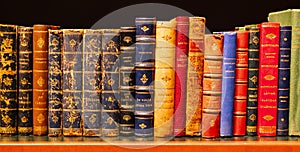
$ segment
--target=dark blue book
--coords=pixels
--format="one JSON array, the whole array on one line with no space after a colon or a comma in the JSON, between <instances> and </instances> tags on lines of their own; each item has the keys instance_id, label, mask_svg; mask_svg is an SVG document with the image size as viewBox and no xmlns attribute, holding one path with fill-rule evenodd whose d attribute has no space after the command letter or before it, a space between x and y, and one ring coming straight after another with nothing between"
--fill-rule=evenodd
<instances>
[{"instance_id":1,"label":"dark blue book","mask_svg":"<svg viewBox=\"0 0 300 152\"><path fill-rule=\"evenodd\" d=\"M48 136L61 136L62 134L62 51L63 35L63 31L61 30L49 30L49 39L48 44L49 42L48 49L49 50L48 57L48 62L49 60L48 67Z\"/></svg>"},{"instance_id":2,"label":"dark blue book","mask_svg":"<svg viewBox=\"0 0 300 152\"><path fill-rule=\"evenodd\" d=\"M101 47L102 29L85 29L82 44L83 42L83 102L82 100L83 107L82 114L83 116L83 136L101 136L101 99L101 70Z\"/></svg>"},{"instance_id":3,"label":"dark blue book","mask_svg":"<svg viewBox=\"0 0 300 152\"><path fill-rule=\"evenodd\" d=\"M17 51L17 25L13 25L1 24L0 29L1 36L0 37L1 50L0 79L0 117L0 133L2 136L9 135L13 135L17 134L18 115L17 90L17 76L18 78L17 69L17 60L18 56Z\"/></svg>"},{"instance_id":4,"label":"dark blue book","mask_svg":"<svg viewBox=\"0 0 300 152\"><path fill-rule=\"evenodd\" d=\"M33 123L32 119L33 115L32 111L33 101L32 94L32 90L33 84L32 86L33 78L32 80L33 75L32 70L33 48L33 28L31 27L19 27L18 30L18 57L19 55L18 64L18 118L18 134L21 135L29 135L33 133Z\"/></svg>"},{"instance_id":5,"label":"dark blue book","mask_svg":"<svg viewBox=\"0 0 300 152\"><path fill-rule=\"evenodd\" d=\"M120 135L123 136L130 136L134 135L134 106L135 102L134 97L134 88L135 74L134 70L135 58L135 51L136 31L136 27L121 27L120 32L120 49L121 53L119 57L120 59L120 71L119 75L120 81L120 106L121 104L120 113Z\"/></svg>"},{"instance_id":6,"label":"dark blue book","mask_svg":"<svg viewBox=\"0 0 300 152\"><path fill-rule=\"evenodd\" d=\"M83 66L82 62L83 58L83 51L82 47L83 31L82 29L64 29L63 32L63 91L63 101L62 99L63 107L63 118L62 122L63 126L63 136L82 136L82 109L83 83L82 85L83 79Z\"/></svg>"},{"instance_id":7,"label":"dark blue book","mask_svg":"<svg viewBox=\"0 0 300 152\"><path fill-rule=\"evenodd\" d=\"M246 122L246 134L250 136L256 136L257 134L257 113L258 93L258 76L259 72L258 68L259 64L259 51L260 33L260 29L254 25L255 26L250 26L245 29L249 31L249 41L248 46L249 50L248 57L248 90L247 95Z\"/></svg>"},{"instance_id":8,"label":"dark blue book","mask_svg":"<svg viewBox=\"0 0 300 152\"><path fill-rule=\"evenodd\" d=\"M135 88L134 86L135 92L135 109L134 113L135 117L135 136L142 137L153 137L154 133L154 120L153 122L154 108L153 85L155 70L155 58L156 36L156 18L146 17L138 17L135 19L136 31L136 42L135 69Z\"/></svg>"},{"instance_id":9,"label":"dark blue book","mask_svg":"<svg viewBox=\"0 0 300 152\"><path fill-rule=\"evenodd\" d=\"M102 40L102 46L101 50L102 54L101 60L102 81L101 85L102 89L101 97L102 111L101 115L102 135L105 137L115 137L119 136L119 129L120 107L120 102L119 98L120 94L119 87L120 86L119 75L120 62L119 58L120 50L120 29L103 29Z\"/></svg>"},{"instance_id":10,"label":"dark blue book","mask_svg":"<svg viewBox=\"0 0 300 152\"><path fill-rule=\"evenodd\" d=\"M222 87L221 108L220 129L220 136L223 137L229 137L233 135L233 117L234 89L235 79L236 57L236 32L223 32L224 36L223 53L223 60L222 81Z\"/></svg>"},{"instance_id":11,"label":"dark blue book","mask_svg":"<svg viewBox=\"0 0 300 152\"><path fill-rule=\"evenodd\" d=\"M289 94L290 74L290 62L291 46L292 26L281 26L280 29L280 41L279 48L280 46L279 62L278 73L279 77L278 84L278 91L277 122L277 135L280 136L286 136L288 135L289 117Z\"/></svg>"}]
</instances>

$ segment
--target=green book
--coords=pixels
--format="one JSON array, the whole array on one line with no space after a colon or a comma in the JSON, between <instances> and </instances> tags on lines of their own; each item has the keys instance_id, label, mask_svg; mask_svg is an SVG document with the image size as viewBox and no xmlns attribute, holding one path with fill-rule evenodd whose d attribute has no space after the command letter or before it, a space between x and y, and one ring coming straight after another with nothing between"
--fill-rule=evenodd
<instances>
[{"instance_id":1,"label":"green book","mask_svg":"<svg viewBox=\"0 0 300 152\"><path fill-rule=\"evenodd\" d=\"M282 26L292 26L292 36L291 53L290 68L291 66L290 73L290 98L289 103L290 101L289 108L289 135L292 136L300 136L300 72L299 74L300 68L299 64L300 60L299 61L300 53L300 19L299 21L300 15L300 9L288 9L283 11L271 12L269 13L268 20L272 22L280 22L281 27Z\"/></svg>"}]
</instances>

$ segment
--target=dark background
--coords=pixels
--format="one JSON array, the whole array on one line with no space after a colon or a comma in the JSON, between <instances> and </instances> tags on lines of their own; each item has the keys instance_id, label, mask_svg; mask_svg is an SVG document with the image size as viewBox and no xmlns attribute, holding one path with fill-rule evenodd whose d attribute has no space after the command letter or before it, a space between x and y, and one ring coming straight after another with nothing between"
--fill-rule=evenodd
<instances>
[{"instance_id":1,"label":"dark background","mask_svg":"<svg viewBox=\"0 0 300 152\"><path fill-rule=\"evenodd\" d=\"M300 0L241 0L237 1L225 0L154 0L150 1L140 0L80 0L77 1L73 0L31 0L25 1L5 0L0 3L1 8L0 15L0 24L14 24L27 26L31 26L34 24L50 24L59 25L64 28L90 28L93 24L106 15L118 9L131 5L141 3L161 3L175 6L185 10L193 14L194 15L206 17L207 21L206 26L212 31L233 30L235 26L240 26L267 21L267 17L269 12L282 10L290 8L300 8Z\"/></svg>"}]
</instances>

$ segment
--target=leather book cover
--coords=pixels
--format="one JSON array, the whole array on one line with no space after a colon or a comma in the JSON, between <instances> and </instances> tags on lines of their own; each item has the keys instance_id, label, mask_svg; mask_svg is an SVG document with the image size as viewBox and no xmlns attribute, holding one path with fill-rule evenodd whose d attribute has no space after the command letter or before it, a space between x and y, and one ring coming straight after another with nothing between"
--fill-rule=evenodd
<instances>
[{"instance_id":1,"label":"leather book cover","mask_svg":"<svg viewBox=\"0 0 300 152\"><path fill-rule=\"evenodd\" d=\"M233 136L233 114L234 92L235 77L236 61L236 32L224 32L223 55L222 84L222 89L221 106L220 127L220 136L223 137L229 137Z\"/></svg>"},{"instance_id":2,"label":"leather book cover","mask_svg":"<svg viewBox=\"0 0 300 152\"><path fill-rule=\"evenodd\" d=\"M0 132L1 136L9 136L17 134L18 110L18 105L17 100L18 96L17 92L18 88L17 80L18 76L17 69L17 61L18 55L17 50L17 32L18 26L16 25L0 24L0 28L1 36L0 35L1 50L0 79L0 96L1 100L0 117Z\"/></svg>"},{"instance_id":3,"label":"leather book cover","mask_svg":"<svg viewBox=\"0 0 300 152\"><path fill-rule=\"evenodd\" d=\"M49 51L48 56L48 62L49 60L48 67L48 113L48 136L62 136L62 82L62 55L63 35L63 31L61 30L49 30L48 51Z\"/></svg>"},{"instance_id":4,"label":"leather book cover","mask_svg":"<svg viewBox=\"0 0 300 152\"><path fill-rule=\"evenodd\" d=\"M101 47L102 29L85 29L84 31L82 43L83 51L83 102L82 100L83 108L82 112L83 118L83 136L101 136L101 97L101 60Z\"/></svg>"},{"instance_id":5,"label":"leather book cover","mask_svg":"<svg viewBox=\"0 0 300 152\"><path fill-rule=\"evenodd\" d=\"M136 27L132 26L134 27L121 27L120 30L120 48L121 54L119 55L120 63L120 102L121 107L120 110L120 123L119 121L120 129L120 135L123 136L133 136L134 134L134 87L135 73L134 71L135 57Z\"/></svg>"},{"instance_id":6,"label":"leather book cover","mask_svg":"<svg viewBox=\"0 0 300 152\"><path fill-rule=\"evenodd\" d=\"M258 108L257 131L257 136L276 136L277 111L278 93L278 67L279 49L280 27L280 22L263 22L260 26L261 31L260 36L260 43L259 66L259 78L258 101Z\"/></svg>"},{"instance_id":7,"label":"leather book cover","mask_svg":"<svg viewBox=\"0 0 300 152\"><path fill-rule=\"evenodd\" d=\"M119 128L120 106L120 102L119 97L120 93L119 88L119 74L120 62L119 58L120 50L120 29L103 29L102 40L102 57L101 61L102 81L101 87L102 87L101 101L102 107L102 114L101 118L102 122L102 135L104 136L115 137L119 136Z\"/></svg>"},{"instance_id":8,"label":"leather book cover","mask_svg":"<svg viewBox=\"0 0 300 152\"><path fill-rule=\"evenodd\" d=\"M175 75L175 48L176 36L175 23L173 19L169 21L157 21L156 28L156 38L155 61L155 66L154 97L154 137L173 137L173 124L174 102Z\"/></svg>"},{"instance_id":9,"label":"leather book cover","mask_svg":"<svg viewBox=\"0 0 300 152\"><path fill-rule=\"evenodd\" d=\"M63 87L63 98L62 102L63 106L63 115L62 119L63 133L64 136L82 136L83 127L82 112L83 107L82 103L83 99L83 49L82 45L83 35L84 31L81 29L64 29L63 32Z\"/></svg>"},{"instance_id":10,"label":"leather book cover","mask_svg":"<svg viewBox=\"0 0 300 152\"><path fill-rule=\"evenodd\" d=\"M142 138L147 137L153 137L154 133L154 122L153 118L154 112L154 93L153 88L154 88L155 64L155 58L156 36L156 22L157 22L155 17L135 17L136 35L136 40L135 71L135 114L135 135Z\"/></svg>"},{"instance_id":11,"label":"leather book cover","mask_svg":"<svg viewBox=\"0 0 300 152\"><path fill-rule=\"evenodd\" d=\"M246 134L246 106L247 102L248 78L248 42L249 32L244 30L240 30L236 32L236 68L235 83L234 100L233 121L233 135L236 136L242 136Z\"/></svg>"},{"instance_id":12,"label":"leather book cover","mask_svg":"<svg viewBox=\"0 0 300 152\"><path fill-rule=\"evenodd\" d=\"M185 114L186 108L186 94L187 72L187 63L188 49L189 45L188 44L189 40L188 36L189 32L189 17L187 16L179 16L175 18L176 24L176 34L175 67L175 94L174 99L175 97L174 106L174 136L185 136L185 130L186 112Z\"/></svg>"},{"instance_id":13,"label":"leather book cover","mask_svg":"<svg viewBox=\"0 0 300 152\"><path fill-rule=\"evenodd\" d=\"M32 95L32 88L33 90L32 81L33 81L32 77L33 71L32 67L33 53L33 28L31 27L19 27L18 30L18 55L18 110L18 134L21 135L31 135L33 132L33 126L32 117L33 119L32 106L33 102Z\"/></svg>"},{"instance_id":14,"label":"leather book cover","mask_svg":"<svg viewBox=\"0 0 300 152\"><path fill-rule=\"evenodd\" d=\"M292 26L281 26L280 28L280 32L279 49L280 47L279 54L278 77L278 103L277 116L278 114L277 121L277 131L276 135L279 136L286 136L288 135L288 131L289 109L289 94L290 74L290 62L292 31Z\"/></svg>"},{"instance_id":15,"label":"leather book cover","mask_svg":"<svg viewBox=\"0 0 300 152\"><path fill-rule=\"evenodd\" d=\"M216 138L220 136L220 122L221 106L222 84L222 73L223 65L222 67L223 57L223 52L224 34L206 34L205 37L204 65L203 82L203 94L202 117L202 138Z\"/></svg>"},{"instance_id":16,"label":"leather book cover","mask_svg":"<svg viewBox=\"0 0 300 152\"><path fill-rule=\"evenodd\" d=\"M290 63L290 69L289 102L289 135L292 136L300 136L300 123L300 104L299 99L300 97L298 89L300 84L299 77L300 79L300 73L299 75L300 67L299 65L300 49L299 41L300 37L300 24L299 20L300 14L300 9L288 9L280 11L270 12L268 16L268 21L273 22L279 22L281 26L292 26L291 54Z\"/></svg>"},{"instance_id":17,"label":"leather book cover","mask_svg":"<svg viewBox=\"0 0 300 152\"><path fill-rule=\"evenodd\" d=\"M39 24L35 24L33 27L33 134L36 135L47 135L48 131L48 108L47 110L48 105L47 100L48 102L48 29L57 29L60 27L56 26L47 25Z\"/></svg>"},{"instance_id":18,"label":"leather book cover","mask_svg":"<svg viewBox=\"0 0 300 152\"><path fill-rule=\"evenodd\" d=\"M199 17L195 16L193 17L189 17L189 45L188 56L187 79L187 86L186 90L187 94L186 111L186 136L201 136L201 120L202 98L203 90L202 86L203 76L204 51L204 40L206 19L203 17Z\"/></svg>"},{"instance_id":19,"label":"leather book cover","mask_svg":"<svg viewBox=\"0 0 300 152\"><path fill-rule=\"evenodd\" d=\"M246 28L249 32L249 42L248 46L249 50L248 57L248 91L247 95L246 122L246 135L252 136L256 136L257 134L257 112L258 92L258 75L259 55L260 29L255 26L250 26Z\"/></svg>"}]
</instances>

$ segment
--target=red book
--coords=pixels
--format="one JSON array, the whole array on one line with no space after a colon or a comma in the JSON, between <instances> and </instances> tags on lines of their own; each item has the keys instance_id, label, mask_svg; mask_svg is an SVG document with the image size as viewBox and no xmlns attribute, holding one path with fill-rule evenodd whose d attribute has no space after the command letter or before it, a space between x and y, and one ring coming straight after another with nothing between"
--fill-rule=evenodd
<instances>
[{"instance_id":1,"label":"red book","mask_svg":"<svg viewBox=\"0 0 300 152\"><path fill-rule=\"evenodd\" d=\"M177 17L176 18L176 30L177 28L176 37L176 55L175 67L176 73L175 86L174 117L174 136L185 136L185 129L186 113L185 115L186 107L186 94L187 72L187 64L188 46L189 38L188 40L189 24L189 17L187 16L179 16Z\"/></svg>"},{"instance_id":2,"label":"red book","mask_svg":"<svg viewBox=\"0 0 300 152\"><path fill-rule=\"evenodd\" d=\"M236 45L236 65L235 86L234 102L233 119L233 135L236 136L242 136L246 134L246 107L247 103L248 79L248 40L249 32L247 31L235 31L237 32Z\"/></svg>"},{"instance_id":3,"label":"red book","mask_svg":"<svg viewBox=\"0 0 300 152\"><path fill-rule=\"evenodd\" d=\"M258 136L276 136L277 109L278 72L279 43L280 23L276 22L265 22L260 25L261 30L260 37L260 43L259 66L259 74L258 97L258 120L257 124L258 132L257 131Z\"/></svg>"}]
</instances>

